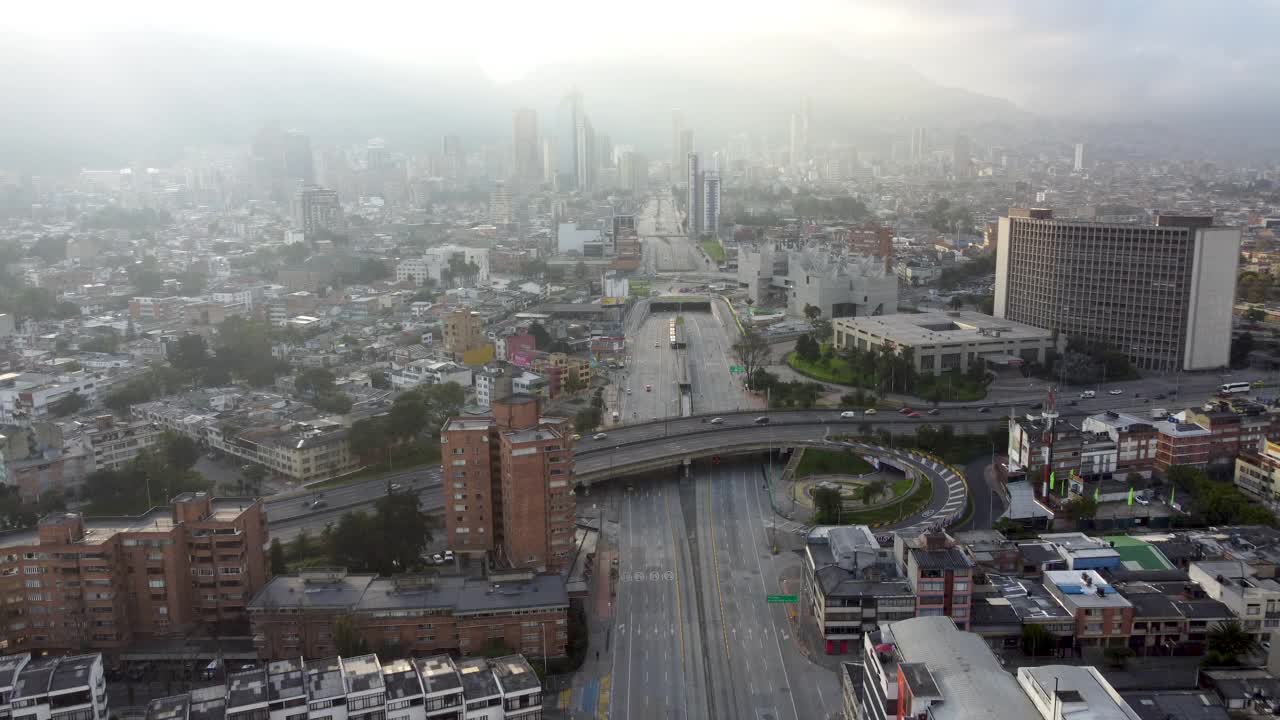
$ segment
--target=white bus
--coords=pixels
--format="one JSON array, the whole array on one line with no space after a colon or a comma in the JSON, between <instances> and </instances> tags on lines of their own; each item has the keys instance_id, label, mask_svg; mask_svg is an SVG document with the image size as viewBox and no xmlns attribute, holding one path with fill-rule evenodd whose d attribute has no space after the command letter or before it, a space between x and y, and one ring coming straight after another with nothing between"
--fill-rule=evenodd
<instances>
[{"instance_id":1,"label":"white bus","mask_svg":"<svg viewBox=\"0 0 1280 720\"><path fill-rule=\"evenodd\" d=\"M1223 394L1249 393L1252 385L1248 382L1234 382L1232 383L1226 383L1221 386L1220 393Z\"/></svg>"}]
</instances>

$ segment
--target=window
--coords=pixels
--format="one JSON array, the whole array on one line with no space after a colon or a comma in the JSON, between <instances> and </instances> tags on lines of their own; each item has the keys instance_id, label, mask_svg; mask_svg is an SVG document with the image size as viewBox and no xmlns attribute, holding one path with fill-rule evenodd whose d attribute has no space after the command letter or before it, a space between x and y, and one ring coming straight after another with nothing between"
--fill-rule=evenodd
<instances>
[{"instance_id":1,"label":"window","mask_svg":"<svg viewBox=\"0 0 1280 720\"><path fill-rule=\"evenodd\" d=\"M157 589L165 588L165 580L161 579L155 579L147 581L150 588Z\"/></svg>"}]
</instances>

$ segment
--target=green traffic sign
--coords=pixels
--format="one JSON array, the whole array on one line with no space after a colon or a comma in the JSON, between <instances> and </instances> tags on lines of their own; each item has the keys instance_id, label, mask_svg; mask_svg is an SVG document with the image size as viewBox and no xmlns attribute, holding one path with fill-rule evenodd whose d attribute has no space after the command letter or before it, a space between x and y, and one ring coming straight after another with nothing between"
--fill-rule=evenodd
<instances>
[{"instance_id":1,"label":"green traffic sign","mask_svg":"<svg viewBox=\"0 0 1280 720\"><path fill-rule=\"evenodd\" d=\"M791 604L798 603L798 597L795 595L767 595L767 603L780 604Z\"/></svg>"},{"instance_id":2,"label":"green traffic sign","mask_svg":"<svg viewBox=\"0 0 1280 720\"><path fill-rule=\"evenodd\" d=\"M744 366L738 365L732 365L728 368L731 374L740 374L745 372Z\"/></svg>"}]
</instances>

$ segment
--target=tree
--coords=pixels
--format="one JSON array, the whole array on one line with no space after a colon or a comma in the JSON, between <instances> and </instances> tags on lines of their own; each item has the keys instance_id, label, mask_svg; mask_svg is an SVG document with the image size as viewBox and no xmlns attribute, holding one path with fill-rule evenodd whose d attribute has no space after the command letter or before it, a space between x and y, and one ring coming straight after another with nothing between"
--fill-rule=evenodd
<instances>
[{"instance_id":1,"label":"tree","mask_svg":"<svg viewBox=\"0 0 1280 720\"><path fill-rule=\"evenodd\" d=\"M1110 666L1117 669L1123 668L1126 664L1128 659L1134 656L1134 651L1130 648L1126 646L1109 646L1104 649L1104 657Z\"/></svg>"},{"instance_id":2,"label":"tree","mask_svg":"<svg viewBox=\"0 0 1280 720\"><path fill-rule=\"evenodd\" d=\"M332 391L335 383L335 376L331 371L321 368L310 368L299 372L295 378L295 389L299 394L318 397Z\"/></svg>"},{"instance_id":3,"label":"tree","mask_svg":"<svg viewBox=\"0 0 1280 720\"><path fill-rule=\"evenodd\" d=\"M353 423L349 430L348 439L351 452L367 462L380 454L387 444L389 432L387 427L388 423L386 417L374 417L359 420Z\"/></svg>"},{"instance_id":4,"label":"tree","mask_svg":"<svg viewBox=\"0 0 1280 720\"><path fill-rule=\"evenodd\" d=\"M315 407L319 410L326 412L338 414L345 414L351 411L352 406L352 402L349 396L344 393L335 391L322 394L315 401Z\"/></svg>"},{"instance_id":5,"label":"tree","mask_svg":"<svg viewBox=\"0 0 1280 720\"><path fill-rule=\"evenodd\" d=\"M954 311L959 311L963 306L964 302L962 297L958 295L953 295L948 302L950 309Z\"/></svg>"},{"instance_id":6,"label":"tree","mask_svg":"<svg viewBox=\"0 0 1280 720\"><path fill-rule=\"evenodd\" d=\"M270 565L272 575L279 575L287 572L287 564L283 545L278 537L272 539L270 546Z\"/></svg>"},{"instance_id":7,"label":"tree","mask_svg":"<svg viewBox=\"0 0 1280 720\"><path fill-rule=\"evenodd\" d=\"M742 336L733 344L732 349L745 371L751 389L757 389L753 383L755 371L767 363L771 353L771 349L767 339L759 334L752 328L748 327Z\"/></svg>"},{"instance_id":8,"label":"tree","mask_svg":"<svg viewBox=\"0 0 1280 720\"><path fill-rule=\"evenodd\" d=\"M843 501L839 491L831 487L820 486L813 491L813 499L815 511L815 521L820 524L840 524L842 519Z\"/></svg>"},{"instance_id":9,"label":"tree","mask_svg":"<svg viewBox=\"0 0 1280 720\"><path fill-rule=\"evenodd\" d=\"M1232 665L1237 664L1239 656L1250 654L1258 650L1259 645L1254 636L1248 632L1239 621L1234 619L1217 623L1210 628L1207 639L1209 664Z\"/></svg>"},{"instance_id":10,"label":"tree","mask_svg":"<svg viewBox=\"0 0 1280 720\"><path fill-rule=\"evenodd\" d=\"M583 388L583 383L580 375L576 372L569 371L565 374L563 382L563 389L565 393L570 396L576 396Z\"/></svg>"},{"instance_id":11,"label":"tree","mask_svg":"<svg viewBox=\"0 0 1280 720\"><path fill-rule=\"evenodd\" d=\"M887 484L882 480L876 480L863 484L859 489L860 499L864 505L869 505L885 491Z\"/></svg>"},{"instance_id":12,"label":"tree","mask_svg":"<svg viewBox=\"0 0 1280 720\"><path fill-rule=\"evenodd\" d=\"M59 418L74 414L88 405L87 400L77 392L73 392L63 396L55 401L49 406L49 410L52 415Z\"/></svg>"},{"instance_id":13,"label":"tree","mask_svg":"<svg viewBox=\"0 0 1280 720\"><path fill-rule=\"evenodd\" d=\"M1086 495L1082 495L1071 500L1063 506L1063 514L1069 519L1078 524L1082 521L1091 519L1096 515L1098 503L1091 497Z\"/></svg>"},{"instance_id":14,"label":"tree","mask_svg":"<svg viewBox=\"0 0 1280 720\"><path fill-rule=\"evenodd\" d=\"M1022 626L1021 641L1023 653L1032 657L1047 654L1053 647L1053 636L1042 624L1027 623Z\"/></svg>"},{"instance_id":15,"label":"tree","mask_svg":"<svg viewBox=\"0 0 1280 720\"><path fill-rule=\"evenodd\" d=\"M186 371L194 371L204 367L210 362L205 339L201 335L193 334L186 334L179 338L178 342L170 358L171 364L176 368Z\"/></svg>"},{"instance_id":16,"label":"tree","mask_svg":"<svg viewBox=\"0 0 1280 720\"><path fill-rule=\"evenodd\" d=\"M574 424L575 430L579 433L587 433L592 431L599 425L602 420L602 411L594 407L589 407L579 411L575 416Z\"/></svg>"},{"instance_id":17,"label":"tree","mask_svg":"<svg viewBox=\"0 0 1280 720\"><path fill-rule=\"evenodd\" d=\"M354 657L370 653L368 645L360 631L355 625L351 615L344 615L335 619L333 627L333 636L336 653L344 657Z\"/></svg>"},{"instance_id":18,"label":"tree","mask_svg":"<svg viewBox=\"0 0 1280 720\"><path fill-rule=\"evenodd\" d=\"M1255 349L1255 342L1252 334L1248 332L1244 332L1233 338L1230 347L1230 365L1234 368L1240 368L1248 366L1250 353Z\"/></svg>"},{"instance_id":19,"label":"tree","mask_svg":"<svg viewBox=\"0 0 1280 720\"><path fill-rule=\"evenodd\" d=\"M529 332L534 338L536 349L542 351L548 351L554 342L550 334L542 324L535 322L530 325Z\"/></svg>"},{"instance_id":20,"label":"tree","mask_svg":"<svg viewBox=\"0 0 1280 720\"><path fill-rule=\"evenodd\" d=\"M1266 318L1266 312L1260 308L1254 307L1248 309L1245 313L1245 319L1251 322L1263 322Z\"/></svg>"},{"instance_id":21,"label":"tree","mask_svg":"<svg viewBox=\"0 0 1280 720\"><path fill-rule=\"evenodd\" d=\"M815 363L821 358L821 348L818 342L808 333L804 333L797 338L795 346L795 350L796 354L799 358L807 363Z\"/></svg>"},{"instance_id":22,"label":"tree","mask_svg":"<svg viewBox=\"0 0 1280 720\"><path fill-rule=\"evenodd\" d=\"M290 552L291 557L294 562L303 562L310 558L313 550L311 544L308 532L303 528L295 537L293 542L291 543Z\"/></svg>"},{"instance_id":23,"label":"tree","mask_svg":"<svg viewBox=\"0 0 1280 720\"><path fill-rule=\"evenodd\" d=\"M266 478L268 474L268 470L265 466L255 463L251 463L242 468L242 480L247 494L254 496L261 496L261 484Z\"/></svg>"},{"instance_id":24,"label":"tree","mask_svg":"<svg viewBox=\"0 0 1280 720\"><path fill-rule=\"evenodd\" d=\"M191 470L199 458L199 450L193 440L189 437L172 432L166 432L163 436L161 442L162 450L166 464L172 470L183 472Z\"/></svg>"},{"instance_id":25,"label":"tree","mask_svg":"<svg viewBox=\"0 0 1280 720\"><path fill-rule=\"evenodd\" d=\"M392 385L388 375L384 370L374 370L369 373L370 383L374 389L380 389L384 390L391 389Z\"/></svg>"}]
</instances>

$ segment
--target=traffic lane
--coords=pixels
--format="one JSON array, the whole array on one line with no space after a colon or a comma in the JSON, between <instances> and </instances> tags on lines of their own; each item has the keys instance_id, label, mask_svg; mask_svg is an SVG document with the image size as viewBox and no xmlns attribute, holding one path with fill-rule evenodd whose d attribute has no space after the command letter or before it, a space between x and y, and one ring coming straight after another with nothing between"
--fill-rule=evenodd
<instances>
[{"instance_id":1,"label":"traffic lane","mask_svg":"<svg viewBox=\"0 0 1280 720\"><path fill-rule=\"evenodd\" d=\"M740 651L734 654L736 675L740 670L750 692L741 694L749 703L741 717L801 718L787 691L794 691L779 646L775 643L776 629L766 603L768 591L760 555L767 551L767 537L752 519L751 491L762 479L757 465L733 464L717 480L719 500L724 511L722 517L735 519L732 523L726 523L724 550L729 558L728 568L732 590L727 599L727 609Z\"/></svg>"},{"instance_id":2,"label":"traffic lane","mask_svg":"<svg viewBox=\"0 0 1280 720\"><path fill-rule=\"evenodd\" d=\"M331 523L336 524L345 513L353 512L368 511L376 498L372 498L368 503L340 508L326 508L302 515L279 520L268 519L268 529L271 539L280 538L282 542L293 539L301 529L307 529L309 533L318 532ZM441 485L422 489L419 493L420 510L429 515L437 515L443 511L443 497Z\"/></svg>"},{"instance_id":3,"label":"traffic lane","mask_svg":"<svg viewBox=\"0 0 1280 720\"><path fill-rule=\"evenodd\" d=\"M695 586L690 544L693 534L686 523L686 517L691 516L685 511L679 480L671 480L661 484L674 565L674 593L676 600L682 673L684 678L683 691L688 717L698 719L710 717L703 660L705 651L699 632L703 625Z\"/></svg>"},{"instance_id":4,"label":"traffic lane","mask_svg":"<svg viewBox=\"0 0 1280 720\"><path fill-rule=\"evenodd\" d=\"M840 417L844 409L789 410L725 410L722 414L704 413L688 418L677 418L618 426L611 433L612 445L648 440L691 432L752 427L758 417L768 416L775 427L796 423L813 424L820 423L832 425L844 434L865 424L895 427L895 432L902 432L896 427L929 424L973 425L981 423L1006 424L1011 408L1017 416L1038 412L1024 405L1020 413L1014 404L986 410L946 408L936 415L921 413L920 417L912 418L895 411L884 410L870 416L856 410L851 418ZM1059 409L1059 417L1065 420L1078 419L1110 410L1146 417L1156 405L1127 403L1070 407ZM717 417L721 419L716 428L704 427ZM581 450L587 452L602 449L592 447ZM1199 404L1182 404L1178 409Z\"/></svg>"},{"instance_id":5,"label":"traffic lane","mask_svg":"<svg viewBox=\"0 0 1280 720\"><path fill-rule=\"evenodd\" d=\"M351 503L369 501L385 494L389 484L397 484L407 488L419 488L440 482L441 473L438 465L430 468L418 468L339 486L320 489L288 497L275 499L269 497L264 500L265 509L270 519L285 519L310 512L314 501L321 498L326 505L334 507Z\"/></svg>"},{"instance_id":6,"label":"traffic lane","mask_svg":"<svg viewBox=\"0 0 1280 720\"><path fill-rule=\"evenodd\" d=\"M738 690L732 666L733 648L731 644L720 563L719 537L726 523L726 518L718 517L713 494L713 472L694 474L692 499L696 521L697 570L695 578L700 615L703 620L700 636L705 648L705 670L708 680L708 707L711 715L718 718L739 717Z\"/></svg>"}]
</instances>

